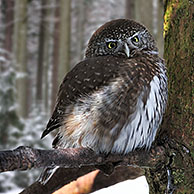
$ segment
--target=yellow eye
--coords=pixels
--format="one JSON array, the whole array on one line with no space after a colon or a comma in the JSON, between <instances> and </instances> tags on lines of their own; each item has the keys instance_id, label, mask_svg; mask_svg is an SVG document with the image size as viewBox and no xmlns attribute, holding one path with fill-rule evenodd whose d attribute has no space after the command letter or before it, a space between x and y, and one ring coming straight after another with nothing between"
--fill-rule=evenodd
<instances>
[{"instance_id":1,"label":"yellow eye","mask_svg":"<svg viewBox=\"0 0 194 194\"><path fill-rule=\"evenodd\" d=\"M117 46L116 42L108 42L107 45L108 48L111 49L116 47Z\"/></svg>"},{"instance_id":2,"label":"yellow eye","mask_svg":"<svg viewBox=\"0 0 194 194\"><path fill-rule=\"evenodd\" d=\"M138 43L139 41L139 40L138 36L134 36L131 40L133 42Z\"/></svg>"}]
</instances>

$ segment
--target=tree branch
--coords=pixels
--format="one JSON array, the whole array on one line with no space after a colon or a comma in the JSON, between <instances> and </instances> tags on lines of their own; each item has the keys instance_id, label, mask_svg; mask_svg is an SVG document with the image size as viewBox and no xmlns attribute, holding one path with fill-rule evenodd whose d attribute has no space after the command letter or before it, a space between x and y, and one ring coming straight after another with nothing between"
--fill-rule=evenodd
<instances>
[{"instance_id":1,"label":"tree branch","mask_svg":"<svg viewBox=\"0 0 194 194\"><path fill-rule=\"evenodd\" d=\"M33 149L35 148L21 146L13 150L0 151L0 172L10 171L17 170L27 170L27 169L44 167L53 166L60 166L66 168L77 168L82 166L101 165L108 163L116 163L122 165L129 165L136 166L144 168L145 167L153 167L160 161L165 161L165 147L159 147L152 148L149 152L144 150L137 150L130 153L124 156L120 155L116 155L110 154L106 156L101 154L97 154L90 149L86 148L79 148L57 149L49 150Z\"/></svg>"},{"instance_id":2,"label":"tree branch","mask_svg":"<svg viewBox=\"0 0 194 194\"><path fill-rule=\"evenodd\" d=\"M153 168L162 163L165 164L167 163L166 148L162 146L157 146L152 148L149 152L142 149L136 150L132 152L127 155L123 155L109 154L110 155L97 154L90 149L86 148L76 148L60 149L44 150L21 146L13 150L0 151L0 172L10 171L17 170L27 170L27 169L44 167L53 166L58 166L63 167L58 170L48 182L46 185L42 185L38 182L36 182L24 190L21 194L25 194L42 193L49 194L66 184L77 178L98 168L104 172L109 174L113 172L115 166L120 165L128 165L136 167L147 168Z\"/></svg>"}]
</instances>

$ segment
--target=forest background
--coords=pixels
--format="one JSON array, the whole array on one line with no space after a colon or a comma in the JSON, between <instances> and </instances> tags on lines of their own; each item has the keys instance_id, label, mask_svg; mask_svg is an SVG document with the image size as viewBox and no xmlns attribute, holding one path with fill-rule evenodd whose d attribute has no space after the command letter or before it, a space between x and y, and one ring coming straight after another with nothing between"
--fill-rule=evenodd
<instances>
[{"instance_id":1,"label":"forest background","mask_svg":"<svg viewBox=\"0 0 194 194\"><path fill-rule=\"evenodd\" d=\"M40 137L52 112L55 103L58 87L66 73L76 64L84 58L84 53L88 41L94 31L101 25L110 20L120 18L127 18L134 19L143 24L150 30L157 42L161 56L163 56L163 2L159 0L71 0L0 0L0 150L14 148L20 145L31 146L37 148L51 148L52 135L40 141ZM4 192L16 188L25 188L36 180L39 174L39 170L32 170L29 172L11 172L0 175L0 192Z\"/></svg>"}]
</instances>

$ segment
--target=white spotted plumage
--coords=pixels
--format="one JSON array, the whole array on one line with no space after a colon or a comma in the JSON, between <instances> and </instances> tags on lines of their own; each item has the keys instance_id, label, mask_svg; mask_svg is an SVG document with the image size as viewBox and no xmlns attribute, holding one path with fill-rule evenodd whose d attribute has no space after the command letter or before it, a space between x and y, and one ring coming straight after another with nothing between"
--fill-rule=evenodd
<instances>
[{"instance_id":1,"label":"white spotted plumage","mask_svg":"<svg viewBox=\"0 0 194 194\"><path fill-rule=\"evenodd\" d=\"M56 106L44 132L43 131L42 138L55 129L59 129L59 132L53 142L54 148L64 148L87 147L91 148L97 153L101 152L106 154L113 153L126 154L137 148L150 148L155 138L157 130L161 122L166 105L167 99L167 79L164 61L158 55L158 50L152 36L144 26L132 20L122 19L111 21L103 25L94 33L89 42L85 54L85 59L76 65L66 76L60 87ZM41 179L43 182L48 179L47 169ZM113 47L108 46L110 42L114 42Z\"/></svg>"},{"instance_id":2,"label":"white spotted plumage","mask_svg":"<svg viewBox=\"0 0 194 194\"><path fill-rule=\"evenodd\" d=\"M72 119L68 119L69 124L65 123L65 127L61 127L60 131L61 137L62 137L58 146L61 147L78 147L82 146L91 148L97 152L108 153L110 152L115 153L121 153L125 154L137 148L145 147L150 148L151 145L155 138L156 132L161 122L162 117L165 107L165 103L161 102L164 100L160 94L161 93L166 91L166 88L161 88L162 82L167 82L166 77L163 77L161 82L158 76L154 76L153 80L150 83L150 92L146 103L144 106L142 99L142 95L139 96L136 106L136 110L126 121L118 137L110 149L111 140L110 142L111 136L117 129L117 125L109 131L109 138L105 135L101 137L97 136L98 128L94 124L99 122L98 120L100 112L98 111L100 106L103 106L103 100L106 96L107 102L105 103L109 104L113 102L115 97L114 93L116 92L120 86L120 83L124 81L120 78L117 79L108 86L103 88L99 93L99 91L94 93L90 96L86 96L81 99L83 106L78 103L74 107L72 113ZM76 126L71 135L71 138L69 138L68 133L68 126ZM107 97L107 90L111 89L112 95ZM90 106L94 107L88 113L87 109ZM162 94L167 98L167 93Z\"/></svg>"}]
</instances>

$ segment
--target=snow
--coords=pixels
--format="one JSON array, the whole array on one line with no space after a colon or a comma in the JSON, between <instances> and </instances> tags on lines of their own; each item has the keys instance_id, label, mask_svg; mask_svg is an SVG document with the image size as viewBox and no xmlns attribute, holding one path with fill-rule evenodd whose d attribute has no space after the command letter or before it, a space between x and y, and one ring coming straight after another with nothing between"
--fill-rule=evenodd
<instances>
[{"instance_id":1,"label":"snow","mask_svg":"<svg viewBox=\"0 0 194 194\"><path fill-rule=\"evenodd\" d=\"M14 178L15 174L16 173L10 172L7 172L3 173L3 176L0 176L0 183L3 182L4 186L3 184L4 188L8 188L6 192L0 192L0 194L9 194L13 193L15 194L21 192L22 188L20 188L17 186L16 185L12 180ZM5 180L7 181L4 181Z\"/></svg>"},{"instance_id":2,"label":"snow","mask_svg":"<svg viewBox=\"0 0 194 194\"><path fill-rule=\"evenodd\" d=\"M133 180L128 180L118 183L114 185L97 191L92 193L93 194L128 194L129 192L135 194L149 194L149 187L145 177L144 175ZM22 191L24 189L16 188L13 190L5 192L7 193L1 193L0 191L0 194L16 194Z\"/></svg>"},{"instance_id":3,"label":"snow","mask_svg":"<svg viewBox=\"0 0 194 194\"><path fill-rule=\"evenodd\" d=\"M5 193L1 193L0 191L0 194L15 194L20 193L23 189L16 188L15 190L12 190Z\"/></svg>"},{"instance_id":4,"label":"snow","mask_svg":"<svg viewBox=\"0 0 194 194\"><path fill-rule=\"evenodd\" d=\"M144 175L133 180L128 180L118 183L114 185L97 191L92 193L93 194L124 194L128 194L129 192L135 194L149 194L149 187L145 177Z\"/></svg>"}]
</instances>

